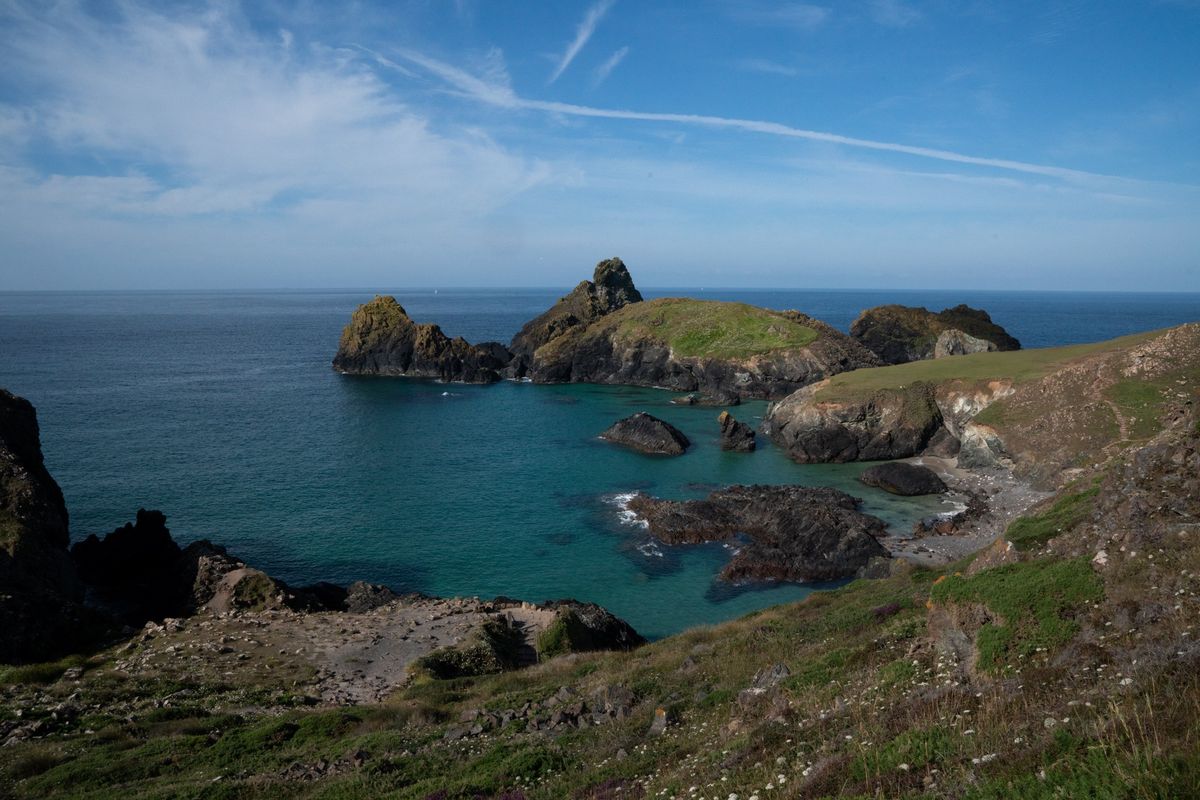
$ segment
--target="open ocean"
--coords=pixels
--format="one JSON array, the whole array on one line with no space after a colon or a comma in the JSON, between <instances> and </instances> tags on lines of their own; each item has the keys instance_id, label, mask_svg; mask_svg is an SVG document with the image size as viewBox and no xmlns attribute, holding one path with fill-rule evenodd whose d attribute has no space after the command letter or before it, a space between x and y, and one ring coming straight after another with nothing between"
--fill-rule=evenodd
<instances>
[{"instance_id":1,"label":"open ocean","mask_svg":"<svg viewBox=\"0 0 1200 800\"><path fill-rule=\"evenodd\" d=\"M621 520L620 495L639 490L672 497L699 496L715 485L761 482L840 486L864 498L867 510L906 530L916 518L944 509L939 498L899 499L856 483L862 465L795 465L762 437L756 454L726 454L717 447L716 409L672 406L669 392L621 387L501 385L483 387L339 376L329 368L341 330L354 308L373 294L362 291L0 293L0 386L30 399L38 410L47 465L66 493L73 539L111 530L132 518L139 507L163 509L177 541L212 538L248 562L292 583L365 580L437 595L506 595L532 600L570 597L602 604L653 638L802 597L812 589L803 585L731 587L713 583L727 552L720 545L678 548L655 547L640 528ZM962 302L986 309L1028 348L1079 343L1200 320L1200 294L1153 294L905 291L738 291L644 290L646 298L680 294L801 310L845 330L862 308L892 302L938 309ZM490 290L392 291L413 317L474 341L509 340L524 322L549 307L565 290ZM683 428L696 446L677 460L640 456L596 439L613 420L644 409ZM746 403L734 415L757 426L766 403Z\"/></svg>"}]
</instances>

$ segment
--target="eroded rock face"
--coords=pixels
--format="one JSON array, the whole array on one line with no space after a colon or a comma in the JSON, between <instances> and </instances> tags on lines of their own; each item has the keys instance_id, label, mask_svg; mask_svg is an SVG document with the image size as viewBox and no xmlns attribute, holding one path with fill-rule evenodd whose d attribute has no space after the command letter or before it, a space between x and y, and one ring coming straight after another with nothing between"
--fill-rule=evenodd
<instances>
[{"instance_id":1,"label":"eroded rock face","mask_svg":"<svg viewBox=\"0 0 1200 800\"><path fill-rule=\"evenodd\" d=\"M907 458L921 453L942 427L942 415L935 398L934 387L928 384L918 383L902 388L877 391L865 398L827 401L820 397L820 384L801 389L769 408L763 430L795 460L802 463L830 463Z\"/></svg>"},{"instance_id":2,"label":"eroded rock face","mask_svg":"<svg viewBox=\"0 0 1200 800\"><path fill-rule=\"evenodd\" d=\"M344 331L333 364L335 369L346 374L402 376L435 379L449 382L490 383L501 380L501 372L511 360L511 354L502 345L492 342L473 345L460 337L450 338L435 324L416 324L393 296L376 296L373 300L358 307Z\"/></svg>"},{"instance_id":3,"label":"eroded rock face","mask_svg":"<svg viewBox=\"0 0 1200 800\"><path fill-rule=\"evenodd\" d=\"M853 322L849 333L889 365L918 360L990 350L1017 350L1021 343L992 321L986 311L961 305L934 313L924 308L895 305L885 305L866 310Z\"/></svg>"},{"instance_id":4,"label":"eroded rock face","mask_svg":"<svg viewBox=\"0 0 1200 800\"><path fill-rule=\"evenodd\" d=\"M858 511L858 499L836 489L757 485L732 487L712 493L704 500L675 501L639 496L630 501L629 508L647 521L649 532L667 544L691 544L727 540L739 535L747 538L720 574L725 581L766 580L817 581L852 576L874 557L888 557L888 552L878 541L886 526L882 520Z\"/></svg>"},{"instance_id":5,"label":"eroded rock face","mask_svg":"<svg viewBox=\"0 0 1200 800\"><path fill-rule=\"evenodd\" d=\"M859 474L859 480L866 485L882 489L890 493L905 496L913 496L944 493L948 488L933 470L925 466L899 462L889 462L870 467Z\"/></svg>"},{"instance_id":6,"label":"eroded rock face","mask_svg":"<svg viewBox=\"0 0 1200 800\"><path fill-rule=\"evenodd\" d=\"M584 327L604 316L628 304L642 301L642 296L635 286L627 268L619 257L598 262L591 281L583 281L547 311L525 324L511 342L509 349L521 361L528 364L536 350L548 342L575 328Z\"/></svg>"},{"instance_id":7,"label":"eroded rock face","mask_svg":"<svg viewBox=\"0 0 1200 800\"><path fill-rule=\"evenodd\" d=\"M756 450L756 438L755 431L747 425L737 420L727 412L722 412L718 418L721 431L721 449L742 452L750 452Z\"/></svg>"},{"instance_id":8,"label":"eroded rock face","mask_svg":"<svg viewBox=\"0 0 1200 800\"><path fill-rule=\"evenodd\" d=\"M673 425L644 412L639 412L629 417L621 420L600 434L600 438L647 454L664 455L682 455L690 445L690 440Z\"/></svg>"}]
</instances>

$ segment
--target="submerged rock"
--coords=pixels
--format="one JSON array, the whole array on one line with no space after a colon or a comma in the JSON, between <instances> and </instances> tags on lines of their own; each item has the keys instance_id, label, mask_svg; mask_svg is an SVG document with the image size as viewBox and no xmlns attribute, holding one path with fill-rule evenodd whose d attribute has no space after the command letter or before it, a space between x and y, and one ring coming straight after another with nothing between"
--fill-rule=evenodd
<instances>
[{"instance_id":1,"label":"submerged rock","mask_svg":"<svg viewBox=\"0 0 1200 800\"><path fill-rule=\"evenodd\" d=\"M889 553L878 541L886 526L882 520L858 511L858 499L836 489L759 485L730 487L710 494L705 500L674 501L657 499L639 495L631 500L628 507L647 522L650 533L667 544L691 544L728 540L740 535L749 540L739 545L720 576L727 581L760 580L818 581L852 576L873 557L886 557Z\"/></svg>"},{"instance_id":2,"label":"submerged rock","mask_svg":"<svg viewBox=\"0 0 1200 800\"><path fill-rule=\"evenodd\" d=\"M905 496L913 496L944 493L948 487L933 470L925 466L899 462L890 462L869 467L859 475L859 480L866 485L882 489L890 493Z\"/></svg>"},{"instance_id":3,"label":"submerged rock","mask_svg":"<svg viewBox=\"0 0 1200 800\"><path fill-rule=\"evenodd\" d=\"M993 350L1020 350L1020 343L1002 327L993 322L986 311L961 305L935 312L919 307L885 305L866 310L851 324L850 335L868 348L887 364L898 364L912 361Z\"/></svg>"},{"instance_id":4,"label":"submerged rock","mask_svg":"<svg viewBox=\"0 0 1200 800\"><path fill-rule=\"evenodd\" d=\"M492 383L501 379L501 372L511 360L511 353L495 341L474 346L461 337L451 339L435 324L416 324L393 296L376 296L373 300L358 307L343 332L332 367L345 374L401 376L436 379L449 382Z\"/></svg>"},{"instance_id":5,"label":"submerged rock","mask_svg":"<svg viewBox=\"0 0 1200 800\"><path fill-rule=\"evenodd\" d=\"M690 440L673 425L644 412L639 412L629 417L621 420L600 434L600 438L647 454L668 455L682 455L690 445Z\"/></svg>"},{"instance_id":6,"label":"submerged rock","mask_svg":"<svg viewBox=\"0 0 1200 800\"><path fill-rule=\"evenodd\" d=\"M742 452L750 452L756 450L756 439L755 431L747 425L737 420L727 412L723 412L718 416L721 432L721 449Z\"/></svg>"}]
</instances>

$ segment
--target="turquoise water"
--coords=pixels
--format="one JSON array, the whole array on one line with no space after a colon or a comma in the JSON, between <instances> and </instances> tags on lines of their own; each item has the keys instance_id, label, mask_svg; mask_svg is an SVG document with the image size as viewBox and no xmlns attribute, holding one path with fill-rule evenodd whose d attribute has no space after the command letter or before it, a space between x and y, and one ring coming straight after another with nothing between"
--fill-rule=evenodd
<instances>
[{"instance_id":1,"label":"turquoise water","mask_svg":"<svg viewBox=\"0 0 1200 800\"><path fill-rule=\"evenodd\" d=\"M684 548L654 547L639 527L622 522L616 495L640 490L671 497L699 496L718 484L761 482L841 486L864 498L866 509L907 530L914 518L942 508L938 499L904 500L856 484L859 466L800 466L765 441L756 454L726 454L717 447L716 409L672 406L666 392L621 387L501 385L482 387L338 376L328 367L341 328L365 292L300 292L292 293L170 293L0 294L0 385L27 397L38 406L47 463L67 494L73 538L110 530L131 518L138 507L162 508L180 541L206 537L226 544L241 557L291 582L369 580L433 594L508 595L533 600L572 597L604 604L652 637L804 596L809 586L728 587L712 580L727 556L721 545ZM1003 293L711 292L704 295L805 310L845 328L859 309L888 300L941 307L962 301L985 306L1013 333L1032 346L1091 340L1200 318L1200 296L1059 295ZM397 292L411 314L474 340L509 338L522 322L547 307L561 291ZM610 423L637 410L651 411L685 430L695 447L680 459L655 458L624 451L595 438ZM748 402L733 413L755 424L766 404Z\"/></svg>"}]
</instances>

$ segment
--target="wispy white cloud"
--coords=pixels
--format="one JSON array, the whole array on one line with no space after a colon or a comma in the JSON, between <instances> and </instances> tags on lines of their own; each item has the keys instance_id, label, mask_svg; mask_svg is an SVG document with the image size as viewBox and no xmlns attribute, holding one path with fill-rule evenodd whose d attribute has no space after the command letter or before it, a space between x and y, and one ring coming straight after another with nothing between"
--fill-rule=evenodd
<instances>
[{"instance_id":1,"label":"wispy white cloud","mask_svg":"<svg viewBox=\"0 0 1200 800\"><path fill-rule=\"evenodd\" d=\"M795 77L800 74L797 68L762 58L746 58L735 62L735 66L743 71L790 77Z\"/></svg>"},{"instance_id":2,"label":"wispy white cloud","mask_svg":"<svg viewBox=\"0 0 1200 800\"><path fill-rule=\"evenodd\" d=\"M823 25L830 18L830 11L827 7L806 3L786 3L754 2L748 1L737 3L731 7L731 13L734 18L751 24L789 27L800 31L812 31Z\"/></svg>"},{"instance_id":3,"label":"wispy white cloud","mask_svg":"<svg viewBox=\"0 0 1200 800\"><path fill-rule=\"evenodd\" d=\"M596 68L593 74L593 86L598 86L606 80L613 71L624 59L628 55L630 48L626 45L617 50L604 62Z\"/></svg>"},{"instance_id":4,"label":"wispy white cloud","mask_svg":"<svg viewBox=\"0 0 1200 800\"><path fill-rule=\"evenodd\" d=\"M871 7L871 16L876 23L889 27L902 28L910 26L920 20L922 15L919 10L899 0L872 0Z\"/></svg>"},{"instance_id":5,"label":"wispy white cloud","mask_svg":"<svg viewBox=\"0 0 1200 800\"><path fill-rule=\"evenodd\" d=\"M1071 180L1109 179L1113 177L1068 168L1009 159L978 156L942 149L854 137L835 133L803 129L769 121L708 115L664 112L648 112L594 107L560 102L530 99L519 96L508 86L493 86L457 68L426 56L405 51L403 56L428 69L468 96L482 102L509 108L525 109L579 117L672 123L717 129L736 130L781 137L807 140L869 150L897 153L928 159Z\"/></svg>"},{"instance_id":6,"label":"wispy white cloud","mask_svg":"<svg viewBox=\"0 0 1200 800\"><path fill-rule=\"evenodd\" d=\"M578 27L574 38L563 53L549 79L548 83L554 83L570 65L592 36L598 24L614 4L615 0L600 0L590 7Z\"/></svg>"}]
</instances>

